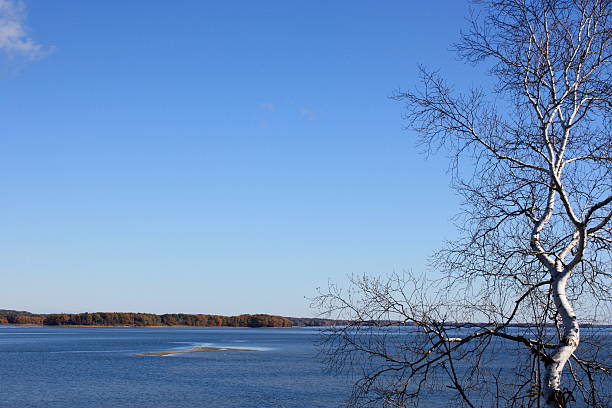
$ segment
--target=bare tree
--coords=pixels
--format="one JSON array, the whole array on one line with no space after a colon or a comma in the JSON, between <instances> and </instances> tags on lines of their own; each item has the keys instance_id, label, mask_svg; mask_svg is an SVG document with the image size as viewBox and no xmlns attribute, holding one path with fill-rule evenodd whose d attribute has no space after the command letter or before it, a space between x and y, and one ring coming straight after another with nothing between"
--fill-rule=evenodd
<instances>
[{"instance_id":1,"label":"bare tree","mask_svg":"<svg viewBox=\"0 0 612 408\"><path fill-rule=\"evenodd\" d=\"M602 407L610 403L610 334L598 337L592 323L610 320L612 181L611 91L610 0L489 0L478 2L481 13L472 15L470 28L455 47L459 56L470 63L486 63L497 84L489 93L477 88L463 94L454 92L437 73L421 69L422 85L417 91L397 93L396 99L406 102L408 126L418 132L420 144L430 151L444 150L450 154L454 186L464 199L459 226L462 238L449 243L433 257L433 266L445 276L436 282L408 274L381 279L354 278L347 292L332 285L315 300L321 310L355 322L351 326L331 329L324 338L323 350L332 366L358 369L361 375L353 394L354 405L378 404L401 406L415 403L442 378L464 406L527 406L566 407L572 404ZM449 398L444 389L435 391ZM514 374L506 365L514 363Z\"/></svg>"}]
</instances>

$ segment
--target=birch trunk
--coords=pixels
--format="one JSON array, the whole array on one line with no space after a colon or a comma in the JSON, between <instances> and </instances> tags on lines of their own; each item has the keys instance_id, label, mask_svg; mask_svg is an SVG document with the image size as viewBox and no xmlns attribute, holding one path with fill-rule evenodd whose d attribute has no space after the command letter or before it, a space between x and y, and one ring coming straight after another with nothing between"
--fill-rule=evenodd
<instances>
[{"instance_id":1,"label":"birch trunk","mask_svg":"<svg viewBox=\"0 0 612 408\"><path fill-rule=\"evenodd\" d=\"M577 348L580 340L579 327L575 313L567 298L566 291L567 282L570 275L570 271L565 271L557 275L552 284L552 296L558 312L562 319L563 327L563 336L559 346L551 357L551 361L545 365L545 372L543 382L543 396L546 407L562 408L566 407L565 400L561 386L561 378L562 372L567 362Z\"/></svg>"}]
</instances>

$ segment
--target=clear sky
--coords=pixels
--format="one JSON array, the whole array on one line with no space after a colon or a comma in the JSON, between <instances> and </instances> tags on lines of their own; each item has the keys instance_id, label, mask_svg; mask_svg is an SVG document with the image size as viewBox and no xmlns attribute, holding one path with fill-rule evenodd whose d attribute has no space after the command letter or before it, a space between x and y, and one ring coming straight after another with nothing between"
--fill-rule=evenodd
<instances>
[{"instance_id":1,"label":"clear sky","mask_svg":"<svg viewBox=\"0 0 612 408\"><path fill-rule=\"evenodd\" d=\"M319 288L353 273L381 274L405 270L424 271L428 255L456 233L450 219L458 212L458 200L450 189L444 156L425 158L415 145L413 133L403 130L402 105L388 98L396 89L416 86L418 63L438 69L452 81L465 84L479 81L472 67L461 64L448 49L465 23L468 1L218 1L0 0L0 162L0 307L41 312L128 311L234 314L253 313L312 316L308 300Z\"/></svg>"}]
</instances>

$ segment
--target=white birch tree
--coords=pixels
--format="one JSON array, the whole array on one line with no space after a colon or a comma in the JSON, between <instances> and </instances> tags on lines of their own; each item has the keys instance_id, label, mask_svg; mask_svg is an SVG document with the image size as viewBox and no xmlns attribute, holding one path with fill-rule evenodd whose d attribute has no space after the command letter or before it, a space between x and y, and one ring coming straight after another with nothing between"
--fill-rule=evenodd
<instances>
[{"instance_id":1,"label":"white birch tree","mask_svg":"<svg viewBox=\"0 0 612 408\"><path fill-rule=\"evenodd\" d=\"M479 11L455 48L459 56L471 63L486 63L497 84L493 90L473 89L467 93L455 93L437 73L421 69L422 85L417 91L398 93L396 99L406 102L409 127L417 132L421 144L431 151L444 150L450 154L456 190L464 197L460 239L449 243L434 258L434 265L445 277L438 282L395 276L388 279L355 279L348 293L332 286L316 300L320 308L356 322L351 327L334 329L325 334L323 350L333 365L346 366L348 362L365 364L359 355L369 356L370 364L355 389L353 403L404 406L418 401L423 389L441 372L465 406L489 406L481 396L488 391L498 406L567 407L578 399L583 404L602 407L609 403L610 370L604 359L610 348L597 348L591 335L583 348L580 324L610 319L610 280L612 197L612 161L610 61L611 2L607 0L487 0L476 3ZM514 373L514 384L503 383L510 373L486 373L485 357L493 346L510 342L524 348L531 364ZM389 327L391 321L411 324L417 330L408 339ZM467 332L449 327L448 322L482 321ZM458 372L457 360L477 365ZM520 322L533 325L512 331L508 327ZM508 353L508 346L500 346L497 353Z\"/></svg>"}]
</instances>

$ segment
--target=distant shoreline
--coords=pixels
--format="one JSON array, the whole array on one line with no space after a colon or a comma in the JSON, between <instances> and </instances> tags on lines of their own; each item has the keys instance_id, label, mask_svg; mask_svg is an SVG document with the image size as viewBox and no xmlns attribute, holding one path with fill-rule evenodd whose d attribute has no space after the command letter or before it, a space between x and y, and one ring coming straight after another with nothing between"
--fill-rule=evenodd
<instances>
[{"instance_id":1,"label":"distant shoreline","mask_svg":"<svg viewBox=\"0 0 612 408\"><path fill-rule=\"evenodd\" d=\"M136 328L145 329L149 328L156 329L170 328L185 329L193 328L202 329L285 329L308 328L329 328L334 325L305 325L268 327L264 326L257 327L251 326L202 326L180 325L154 325L150 326L142 325L56 325L34 324L4 323L0 322L0 326L31 327L69 328L115 328L132 329ZM612 324L597 324L585 323L580 326L583 328L608 328L612 329ZM457 328L482 327L482 325L475 323L463 324L449 324L447 328ZM506 326L513 328L523 328L536 327L535 325L523 324L513 324ZM412 327L408 325L393 325L385 327ZM339 323L335 326L347 326L347 324ZM551 324L546 327L554 327ZM362 325L362 327L372 325Z\"/></svg>"},{"instance_id":2,"label":"distant shoreline","mask_svg":"<svg viewBox=\"0 0 612 408\"><path fill-rule=\"evenodd\" d=\"M195 314L177 313L161 314L125 312L64 313L54 314L36 314L24 311L0 309L0 324L25 325L58 327L178 327L227 328L233 327L240 328L280 328L326 326L349 324L348 322L329 319L289 317L265 314L244 314L232 316L205 314Z\"/></svg>"},{"instance_id":3,"label":"distant shoreline","mask_svg":"<svg viewBox=\"0 0 612 408\"><path fill-rule=\"evenodd\" d=\"M75 327L80 328L91 327L132 328L281 328L314 327L347 326L412 326L400 321L357 321L317 318L304 318L262 314L246 314L234 316L199 314L164 314L160 315L148 313L114 312L103 312L68 314L35 314L23 311L0 309L0 325L52 327ZM444 322L443 325L448 328L494 327L493 323L473 322ZM580 327L608 328L612 327L609 323L591 323L583 322ZM514 323L506 327L537 327L532 323ZM555 327L550 324L546 327Z\"/></svg>"},{"instance_id":4,"label":"distant shoreline","mask_svg":"<svg viewBox=\"0 0 612 408\"><path fill-rule=\"evenodd\" d=\"M188 328L211 329L287 329L291 329L304 327L306 326L296 326L274 327L262 327L240 326L200 326L178 325L159 325L153 326L131 325L55 325L33 324L10 324L0 324L0 326L4 325L8 326L25 327L42 327L65 328L123 328L127 329L132 328L154 328L152 329L171 328L188 329Z\"/></svg>"}]
</instances>

